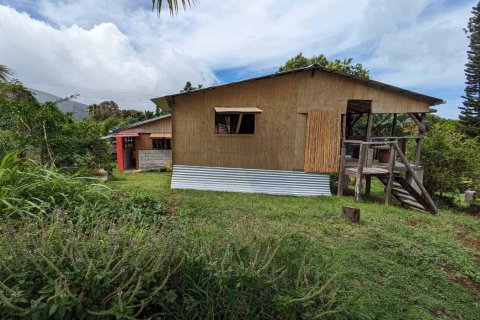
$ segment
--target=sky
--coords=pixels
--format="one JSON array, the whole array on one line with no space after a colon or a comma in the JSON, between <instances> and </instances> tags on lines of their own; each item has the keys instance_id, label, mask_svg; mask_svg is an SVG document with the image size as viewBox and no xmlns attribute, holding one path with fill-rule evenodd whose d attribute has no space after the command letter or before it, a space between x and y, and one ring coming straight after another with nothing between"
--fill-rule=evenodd
<instances>
[{"instance_id":1,"label":"sky","mask_svg":"<svg viewBox=\"0 0 480 320\"><path fill-rule=\"evenodd\" d=\"M275 72L285 61L301 52L306 56L324 54L330 59L351 57L370 71L373 79L444 99L446 103L436 107L439 116L457 119L464 89L464 68L468 41L463 30L467 24L474 1L454 0L256 0L245 1L223 0L198 0L196 5L171 17L167 9L159 16L152 11L151 0L0 0L0 63L15 69L15 76L27 86L63 97L78 94L77 101L88 104L114 99L122 108L154 110L156 106L148 99L177 92L182 89L186 81L207 86L240 80Z\"/></svg>"}]
</instances>

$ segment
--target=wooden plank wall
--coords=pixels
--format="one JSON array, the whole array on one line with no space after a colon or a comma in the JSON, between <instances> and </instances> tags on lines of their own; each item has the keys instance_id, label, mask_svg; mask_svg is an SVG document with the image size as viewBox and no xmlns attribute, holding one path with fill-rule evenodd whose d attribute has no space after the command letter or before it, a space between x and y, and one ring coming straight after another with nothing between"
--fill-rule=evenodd
<instances>
[{"instance_id":1,"label":"wooden plank wall","mask_svg":"<svg viewBox=\"0 0 480 320\"><path fill-rule=\"evenodd\" d=\"M365 86L335 75L317 72L312 76L311 72L303 72L294 74L241 83L190 93L176 97L173 107L173 136L175 140L173 147L173 164L184 165L213 166L239 168L251 168L281 170L304 170L304 164L307 118L307 113L309 109L335 110L345 114L348 99L373 100L372 106L373 112L428 112L429 107L427 103L415 100L404 96ZM213 108L218 106L239 107L256 107L262 109L263 113L256 116L256 131L254 135L214 135L215 112ZM337 140L324 142L328 144L337 143Z\"/></svg>"},{"instance_id":2,"label":"wooden plank wall","mask_svg":"<svg viewBox=\"0 0 480 320\"><path fill-rule=\"evenodd\" d=\"M339 161L341 130L341 114L339 110L326 110L310 109L308 113L306 141L305 154L305 172L318 173L323 173L338 172L339 165Z\"/></svg>"}]
</instances>

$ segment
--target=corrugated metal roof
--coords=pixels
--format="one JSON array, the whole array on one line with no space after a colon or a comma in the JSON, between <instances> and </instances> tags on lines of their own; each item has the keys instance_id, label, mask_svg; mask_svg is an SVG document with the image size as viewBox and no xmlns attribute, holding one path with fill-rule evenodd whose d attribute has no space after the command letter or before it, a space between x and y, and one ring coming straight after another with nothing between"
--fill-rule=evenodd
<instances>
[{"instance_id":1,"label":"corrugated metal roof","mask_svg":"<svg viewBox=\"0 0 480 320\"><path fill-rule=\"evenodd\" d=\"M187 189L217 191L255 193L278 195L306 196L331 195L328 174L320 174L306 173L298 171L287 171L271 170L213 167L174 165L171 186L172 189Z\"/></svg>"},{"instance_id":2,"label":"corrugated metal roof","mask_svg":"<svg viewBox=\"0 0 480 320\"><path fill-rule=\"evenodd\" d=\"M112 129L111 131L114 133L120 131L127 129L133 128L141 125L149 123L155 121L171 117L173 115L169 114L165 114L167 115L163 115L153 118L142 121L137 122L121 127Z\"/></svg>"},{"instance_id":3,"label":"corrugated metal roof","mask_svg":"<svg viewBox=\"0 0 480 320\"><path fill-rule=\"evenodd\" d=\"M279 72L272 74L239 81L230 83L207 87L191 91L184 92L151 99L154 103L162 108L166 108L166 104L170 104L176 96L192 94L221 87L235 85L241 83L288 75L295 73L309 71L313 72L318 71L337 75L359 83L363 85L373 87L382 90L390 91L399 94L407 96L417 100L428 102L431 106L446 103L441 99L426 95L377 81L331 69L315 64L307 67L295 69L283 72Z\"/></svg>"}]
</instances>

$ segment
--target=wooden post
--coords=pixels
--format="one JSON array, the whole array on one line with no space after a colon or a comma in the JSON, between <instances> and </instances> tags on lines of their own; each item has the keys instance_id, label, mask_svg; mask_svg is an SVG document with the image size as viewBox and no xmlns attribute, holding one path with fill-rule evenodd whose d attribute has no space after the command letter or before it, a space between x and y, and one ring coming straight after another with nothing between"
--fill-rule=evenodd
<instances>
[{"instance_id":1,"label":"wooden post","mask_svg":"<svg viewBox=\"0 0 480 320\"><path fill-rule=\"evenodd\" d=\"M422 194L425 198L429 204L432 210L436 213L438 212L438 209L432 199L423 185L423 184L417 176L412 168L408 162L408 161L405 156L401 151L398 145L399 144L394 143L393 145L405 166L408 172L412 177L417 185L420 189Z\"/></svg>"},{"instance_id":2,"label":"wooden post","mask_svg":"<svg viewBox=\"0 0 480 320\"><path fill-rule=\"evenodd\" d=\"M360 144L359 160L358 163L357 170L357 174L355 188L355 200L356 202L360 202L361 198L361 192L362 182L363 170L366 152L367 147L363 144Z\"/></svg>"},{"instance_id":3,"label":"wooden post","mask_svg":"<svg viewBox=\"0 0 480 320\"><path fill-rule=\"evenodd\" d=\"M370 111L368 114L367 125L366 135L365 140L369 142L371 140L373 123L373 115ZM373 149L372 149L367 145L366 147L368 156L367 157L367 162L366 166L369 167L373 166L372 165L373 159Z\"/></svg>"},{"instance_id":4,"label":"wooden post","mask_svg":"<svg viewBox=\"0 0 480 320\"><path fill-rule=\"evenodd\" d=\"M360 209L351 207L342 206L342 217L349 220L354 223L359 223L360 221Z\"/></svg>"},{"instance_id":5,"label":"wooden post","mask_svg":"<svg viewBox=\"0 0 480 320\"><path fill-rule=\"evenodd\" d=\"M419 126L419 138L417 139L417 143L415 151L415 165L420 165L421 155L421 151L423 143L423 136L425 132L426 128L425 127L426 117L426 113L422 113L421 116L420 122L421 126Z\"/></svg>"},{"instance_id":6,"label":"wooden post","mask_svg":"<svg viewBox=\"0 0 480 320\"><path fill-rule=\"evenodd\" d=\"M397 115L395 112L393 116L393 121L391 135L393 138L395 135L396 127Z\"/></svg>"},{"instance_id":7,"label":"wooden post","mask_svg":"<svg viewBox=\"0 0 480 320\"><path fill-rule=\"evenodd\" d=\"M365 178L366 182L365 189L365 194L368 198L370 196L371 192L371 176L366 176Z\"/></svg>"},{"instance_id":8,"label":"wooden post","mask_svg":"<svg viewBox=\"0 0 480 320\"><path fill-rule=\"evenodd\" d=\"M346 130L347 114L346 114L342 116L342 135L341 146L340 165L338 179L338 189L337 194L341 196L344 192L344 179L345 181L344 175L345 165L346 149L346 145L344 141L346 140Z\"/></svg>"},{"instance_id":9,"label":"wooden post","mask_svg":"<svg viewBox=\"0 0 480 320\"><path fill-rule=\"evenodd\" d=\"M337 194L341 196L342 195L344 194L344 188L345 174L344 175L345 167L346 148L343 146L342 146L341 151L340 162L340 166L338 178L338 189Z\"/></svg>"},{"instance_id":10,"label":"wooden post","mask_svg":"<svg viewBox=\"0 0 480 320\"><path fill-rule=\"evenodd\" d=\"M370 141L372 132L373 120L373 115L370 111L368 114L367 124L366 135L366 141Z\"/></svg>"},{"instance_id":11,"label":"wooden post","mask_svg":"<svg viewBox=\"0 0 480 320\"><path fill-rule=\"evenodd\" d=\"M396 151L392 144L398 142L395 140L390 146L390 154L389 167L388 180L386 188L385 203L386 205L390 205L392 201L392 197L393 183L395 171L395 160L396 156L395 153Z\"/></svg>"}]
</instances>

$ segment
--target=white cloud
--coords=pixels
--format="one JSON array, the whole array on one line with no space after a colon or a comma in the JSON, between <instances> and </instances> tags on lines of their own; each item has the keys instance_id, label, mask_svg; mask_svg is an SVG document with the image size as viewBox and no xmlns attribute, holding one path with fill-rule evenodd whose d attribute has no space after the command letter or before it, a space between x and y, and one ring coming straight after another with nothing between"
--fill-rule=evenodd
<instances>
[{"instance_id":1,"label":"white cloud","mask_svg":"<svg viewBox=\"0 0 480 320\"><path fill-rule=\"evenodd\" d=\"M466 61L466 50L468 43L463 30L468 19L470 6L465 6L454 10L450 10L424 20L412 20L408 25L401 28L394 28L380 34L372 58L364 63L377 71L383 81L403 86L420 87L457 85L462 83L464 78L463 67Z\"/></svg>"},{"instance_id":2,"label":"white cloud","mask_svg":"<svg viewBox=\"0 0 480 320\"><path fill-rule=\"evenodd\" d=\"M24 81L27 85L59 95L67 95L80 92L80 100L89 103L98 102L104 99L115 99L125 107L141 107L154 106L148 99L155 96L178 91L189 78L196 83L212 84L215 80L214 75L205 64L169 46L154 46L155 52L151 50L138 51L127 35L121 32L114 23L99 23L88 29L73 25L66 27L55 28L43 22L33 19L25 13L21 14L11 8L0 6L0 61L14 69L18 78Z\"/></svg>"},{"instance_id":3,"label":"white cloud","mask_svg":"<svg viewBox=\"0 0 480 320\"><path fill-rule=\"evenodd\" d=\"M429 92L448 87L448 96L439 96L448 100L458 99L461 94L451 88L463 86L463 67L467 42L462 29L466 24L473 4L447 4L447 0L321 0L290 1L286 0L258 0L249 2L233 0L204 0L172 19L166 9L160 18L151 12L151 1L111 0L42 0L34 1L22 0L21 10L27 8L46 23L19 14L12 9L0 7L0 62L11 65L26 82L46 83L99 89L107 91L75 90L91 100L115 99L127 106L140 106L151 92L154 96L178 91L187 79L197 83L212 84L216 80L211 70L231 69L248 70L271 70L300 51L307 55L323 53L330 57L352 57L372 71L373 78L393 84ZM57 93L71 93L70 89L58 87L45 87L46 91ZM129 93L119 97L118 91ZM5 48L10 47L10 54L5 53Z\"/></svg>"}]
</instances>

